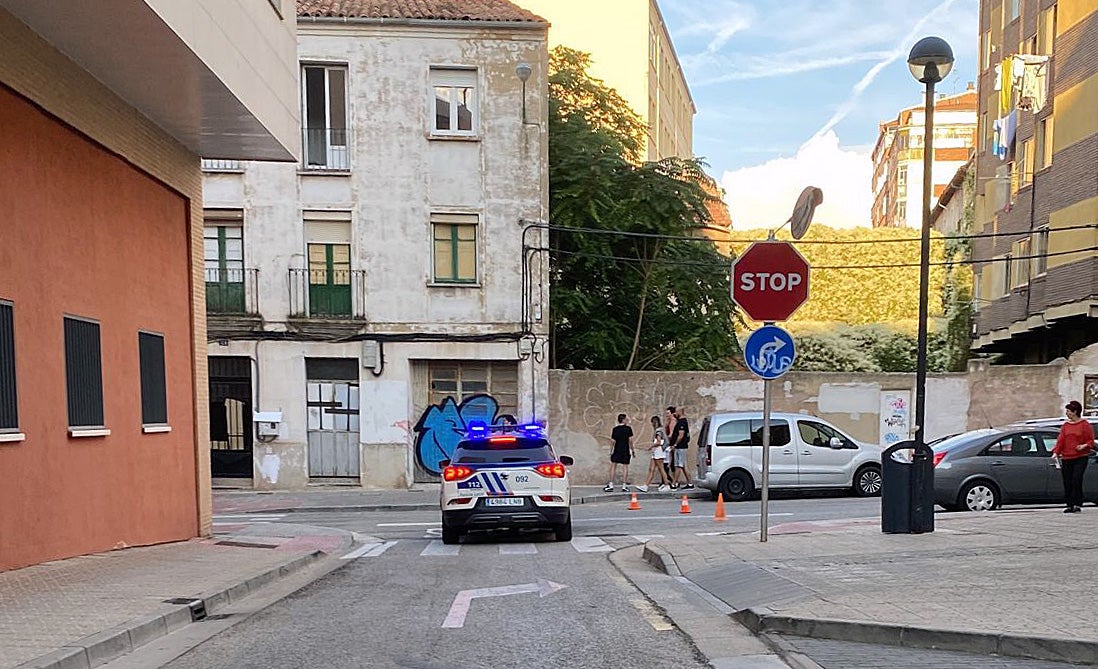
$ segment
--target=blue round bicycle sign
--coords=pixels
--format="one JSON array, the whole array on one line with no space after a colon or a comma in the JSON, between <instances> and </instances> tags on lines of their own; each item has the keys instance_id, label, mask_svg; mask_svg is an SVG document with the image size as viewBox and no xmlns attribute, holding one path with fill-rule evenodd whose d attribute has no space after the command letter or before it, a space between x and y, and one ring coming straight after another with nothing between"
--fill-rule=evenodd
<instances>
[{"instance_id":1,"label":"blue round bicycle sign","mask_svg":"<svg viewBox=\"0 0 1098 669\"><path fill-rule=\"evenodd\" d=\"M765 324L750 335L744 347L744 353L747 366L753 373L766 380L776 379L789 371L796 357L796 349L791 335L780 327Z\"/></svg>"}]
</instances>

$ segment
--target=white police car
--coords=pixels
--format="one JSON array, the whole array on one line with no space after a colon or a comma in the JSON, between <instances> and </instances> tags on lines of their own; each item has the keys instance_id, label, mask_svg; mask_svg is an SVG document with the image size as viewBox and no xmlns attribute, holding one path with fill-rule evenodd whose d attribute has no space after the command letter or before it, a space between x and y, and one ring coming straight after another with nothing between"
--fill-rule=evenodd
<instances>
[{"instance_id":1,"label":"white police car","mask_svg":"<svg viewBox=\"0 0 1098 669\"><path fill-rule=\"evenodd\" d=\"M457 544L462 534L470 530L537 528L552 530L557 541L569 541L572 537L570 510L570 486L566 467L573 464L572 457L556 455L542 428L536 425L512 426L487 426L474 424L469 427L467 438L458 443L450 461L444 461L440 500L442 515L442 539L445 544Z\"/></svg>"}]
</instances>

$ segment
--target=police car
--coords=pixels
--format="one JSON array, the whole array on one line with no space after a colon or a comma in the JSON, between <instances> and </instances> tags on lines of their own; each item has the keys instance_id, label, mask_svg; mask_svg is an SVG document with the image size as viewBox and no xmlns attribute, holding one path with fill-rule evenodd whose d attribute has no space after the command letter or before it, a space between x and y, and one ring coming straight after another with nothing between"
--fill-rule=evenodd
<instances>
[{"instance_id":1,"label":"police car","mask_svg":"<svg viewBox=\"0 0 1098 669\"><path fill-rule=\"evenodd\" d=\"M539 425L509 426L489 426L473 424L456 448L451 460L443 462L440 503L442 514L442 539L445 544L457 544L462 534L471 530L511 528L552 529L557 541L569 541L572 537L570 510L570 486L566 467L573 464L572 457L556 455Z\"/></svg>"}]
</instances>

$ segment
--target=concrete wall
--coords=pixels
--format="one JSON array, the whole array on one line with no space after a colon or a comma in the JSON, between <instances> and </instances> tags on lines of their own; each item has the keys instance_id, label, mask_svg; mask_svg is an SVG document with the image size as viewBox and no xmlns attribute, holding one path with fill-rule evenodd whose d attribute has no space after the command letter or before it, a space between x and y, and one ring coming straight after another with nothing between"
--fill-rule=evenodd
<instances>
[{"instance_id":1,"label":"concrete wall","mask_svg":"<svg viewBox=\"0 0 1098 669\"><path fill-rule=\"evenodd\" d=\"M704 415L720 411L761 411L763 383L750 374L729 372L618 372L554 370L550 372L550 405L549 426L558 452L575 457L574 483L605 483L610 444L608 438L618 413L628 414L637 437L638 454L651 441L650 416L661 415L667 405L685 406L693 430L688 471L695 465L693 439ZM1075 355L1071 361L1042 365L998 367L975 363L967 374L931 375L927 382L927 438L933 438L953 433L1030 418L1059 416L1067 399L1082 397L1083 376L1098 369L1098 346ZM914 391L914 374L790 373L775 383L773 411L806 413L824 418L863 442L879 443L881 393L892 390ZM633 480L642 480L648 461L640 457Z\"/></svg>"}]
</instances>

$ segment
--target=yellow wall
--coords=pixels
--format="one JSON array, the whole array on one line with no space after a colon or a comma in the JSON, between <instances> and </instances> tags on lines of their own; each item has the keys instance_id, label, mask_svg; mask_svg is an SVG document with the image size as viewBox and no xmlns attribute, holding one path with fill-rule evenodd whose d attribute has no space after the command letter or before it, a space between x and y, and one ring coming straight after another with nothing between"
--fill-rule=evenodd
<instances>
[{"instance_id":1,"label":"yellow wall","mask_svg":"<svg viewBox=\"0 0 1098 669\"><path fill-rule=\"evenodd\" d=\"M1090 14L1098 10L1095 0L1058 0L1057 5L1057 34L1063 34L1084 19Z\"/></svg>"},{"instance_id":2,"label":"yellow wall","mask_svg":"<svg viewBox=\"0 0 1098 669\"><path fill-rule=\"evenodd\" d=\"M1056 228L1062 228L1083 225L1092 225L1098 218L1098 198L1090 198L1051 213L1049 224L1050 231L1048 253L1053 254L1078 249L1088 249L1098 245L1098 234L1094 228L1085 228L1058 232ZM1053 255L1048 258L1048 267L1050 268L1074 262L1093 256L1095 252L1081 252L1057 256Z\"/></svg>"},{"instance_id":3,"label":"yellow wall","mask_svg":"<svg viewBox=\"0 0 1098 669\"><path fill-rule=\"evenodd\" d=\"M1098 73L1056 96L1054 104L1055 127L1054 136L1054 152L1059 152L1077 142L1098 132Z\"/></svg>"}]
</instances>

